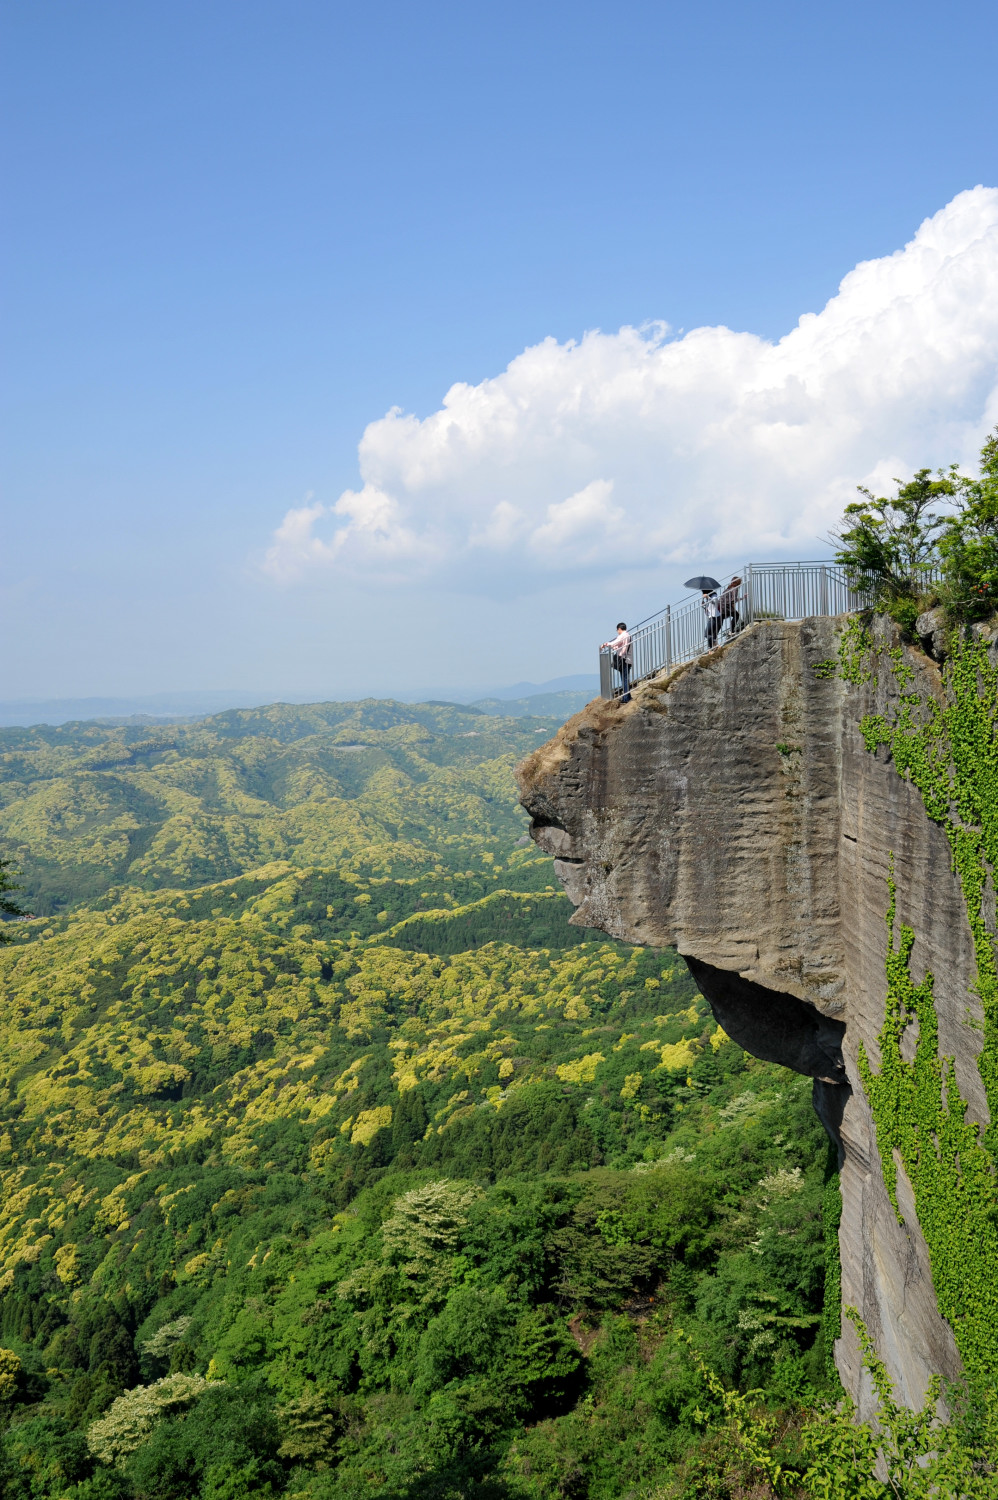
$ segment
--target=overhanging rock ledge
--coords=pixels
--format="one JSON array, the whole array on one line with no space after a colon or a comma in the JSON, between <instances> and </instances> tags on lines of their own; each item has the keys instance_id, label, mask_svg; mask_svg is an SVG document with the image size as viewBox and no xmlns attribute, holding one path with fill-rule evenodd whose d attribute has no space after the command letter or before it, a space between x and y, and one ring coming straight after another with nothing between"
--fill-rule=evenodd
<instances>
[{"instance_id":1,"label":"overhanging rock ledge","mask_svg":"<svg viewBox=\"0 0 998 1500\"><path fill-rule=\"evenodd\" d=\"M987 1111L976 1061L982 1039L974 1018L972 938L945 834L927 818L918 791L899 777L883 751L870 755L858 731L863 714L889 709L899 691L881 652L871 681L856 685L832 671L845 618L759 623L693 663L639 685L630 704L595 701L524 761L517 773L534 840L555 858L555 869L577 910L572 920L633 943L677 947L726 1032L750 1052L815 1078L815 1107L839 1148L843 1210L840 1232L843 1302L858 1308L903 1400L918 1406L933 1372L957 1377L960 1365L951 1329L938 1312L925 1245L905 1174L898 1169L898 1195L906 1226L899 1225L884 1184L874 1130L856 1063L861 1040L874 1062L884 1013L887 883L891 856L897 873L899 916L916 931L912 977L934 972L941 1051L952 1056L970 1116L985 1122ZM865 1416L875 1405L850 1324L835 1347L842 1380ZM878 619L873 630L903 652L917 693L941 696L937 664Z\"/></svg>"}]
</instances>

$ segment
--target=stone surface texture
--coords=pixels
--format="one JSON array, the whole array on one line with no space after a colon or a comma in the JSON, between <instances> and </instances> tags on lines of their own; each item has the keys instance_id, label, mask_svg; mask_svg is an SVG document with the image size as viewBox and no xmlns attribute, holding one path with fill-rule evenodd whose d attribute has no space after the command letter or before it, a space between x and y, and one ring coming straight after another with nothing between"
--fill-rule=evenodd
<instances>
[{"instance_id":1,"label":"stone surface texture","mask_svg":"<svg viewBox=\"0 0 998 1500\"><path fill-rule=\"evenodd\" d=\"M918 1406L933 1372L955 1377L961 1369L952 1333L936 1307L927 1251L903 1168L897 1190L906 1225L899 1226L884 1185L872 1120L856 1065L860 1040L876 1068L884 1010L888 862L894 855L898 920L914 928L913 978L933 972L942 1051L955 1056L958 1079L974 1119L988 1119L976 1061L979 1049L971 935L945 835L927 819L918 791L898 776L885 751L869 754L857 729L864 713L889 710L899 691L882 653L876 678L860 687L816 667L836 659L844 618L758 623L699 660L639 685L629 706L595 701L520 766L521 795L538 845L555 856L557 872L577 909L573 920L633 943L677 946L727 1033L751 1052L815 1077L815 1106L840 1149L843 1213L840 1233L843 1303L857 1306L903 1400ZM835 1348L842 1380L866 1416L876 1406L848 1322ZM940 669L928 654L902 643L890 622L877 620L873 630L903 648L918 693L941 695Z\"/></svg>"}]
</instances>

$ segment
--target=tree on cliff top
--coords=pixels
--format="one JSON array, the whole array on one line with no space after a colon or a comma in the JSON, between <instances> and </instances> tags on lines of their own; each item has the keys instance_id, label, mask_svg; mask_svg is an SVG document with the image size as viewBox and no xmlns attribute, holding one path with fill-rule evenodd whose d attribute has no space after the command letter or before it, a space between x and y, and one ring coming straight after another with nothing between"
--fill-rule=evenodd
<instances>
[{"instance_id":1,"label":"tree on cliff top","mask_svg":"<svg viewBox=\"0 0 998 1500\"><path fill-rule=\"evenodd\" d=\"M894 497L876 497L868 488L858 487L863 499L846 506L843 523L832 535L841 544L835 558L846 570L851 586L872 592L874 603L904 624L913 626L919 599L926 591L933 566L938 562L938 543L947 521L929 508L937 502L957 497L962 483L954 465L932 478L929 468L921 469L906 484L897 479L898 491Z\"/></svg>"},{"instance_id":2,"label":"tree on cliff top","mask_svg":"<svg viewBox=\"0 0 998 1500\"><path fill-rule=\"evenodd\" d=\"M992 613L998 605L998 427L982 446L979 477L962 476L954 464L933 474L927 467L919 470L907 483L896 479L897 494L882 498L859 486L862 499L846 506L842 523L831 535L839 545L835 558L845 569L851 585L870 594L874 605L911 630L921 609L940 597L952 621L969 621ZM933 507L950 501L952 513L940 515Z\"/></svg>"}]
</instances>

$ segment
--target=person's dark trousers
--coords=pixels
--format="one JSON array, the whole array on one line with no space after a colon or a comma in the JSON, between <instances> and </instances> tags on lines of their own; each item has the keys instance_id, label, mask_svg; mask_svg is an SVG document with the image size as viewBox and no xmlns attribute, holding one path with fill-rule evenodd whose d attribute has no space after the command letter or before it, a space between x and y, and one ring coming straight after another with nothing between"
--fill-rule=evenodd
<instances>
[{"instance_id":1,"label":"person's dark trousers","mask_svg":"<svg viewBox=\"0 0 998 1500\"><path fill-rule=\"evenodd\" d=\"M622 701L630 701L629 683L630 665L626 659L619 659L615 664L615 668L621 675Z\"/></svg>"},{"instance_id":2,"label":"person's dark trousers","mask_svg":"<svg viewBox=\"0 0 998 1500\"><path fill-rule=\"evenodd\" d=\"M722 622L720 617L709 617L707 623L705 635L708 650L713 648L716 644L718 634L720 630Z\"/></svg>"}]
</instances>

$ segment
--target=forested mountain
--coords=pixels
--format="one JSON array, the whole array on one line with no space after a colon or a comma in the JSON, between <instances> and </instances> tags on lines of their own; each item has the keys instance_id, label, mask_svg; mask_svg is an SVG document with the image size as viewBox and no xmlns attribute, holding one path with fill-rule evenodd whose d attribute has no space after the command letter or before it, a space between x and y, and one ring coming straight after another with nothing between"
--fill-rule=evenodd
<instances>
[{"instance_id":1,"label":"forested mountain","mask_svg":"<svg viewBox=\"0 0 998 1500\"><path fill-rule=\"evenodd\" d=\"M0 846L16 860L31 910L47 914L95 897L122 881L146 889L194 886L242 873L274 860L398 876L431 869L462 870L470 856L507 849L523 832L525 823L514 796L512 769L518 759L556 727L556 720L502 718L450 704L408 705L372 699L358 704L282 705L225 713L184 725L111 727L88 723L0 731Z\"/></svg>"},{"instance_id":2,"label":"forested mountain","mask_svg":"<svg viewBox=\"0 0 998 1500\"><path fill-rule=\"evenodd\" d=\"M801 1408L834 1388L822 1315L837 1188L807 1081L748 1057L719 1031L675 952L628 948L571 926L549 862L527 841L511 768L551 723L486 716L453 706L376 703L259 709L153 731L79 725L2 734L2 852L16 861L34 919L8 925L0 962L0 1393L6 1423L1 1487L10 1500L238 1500L249 1496L516 1499L747 1493L710 1423L720 1407L696 1360L733 1382L764 1384L791 1437Z\"/></svg>"}]
</instances>

